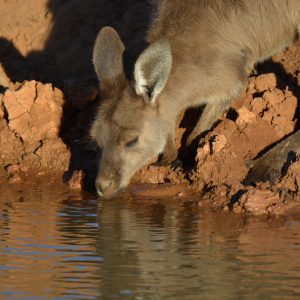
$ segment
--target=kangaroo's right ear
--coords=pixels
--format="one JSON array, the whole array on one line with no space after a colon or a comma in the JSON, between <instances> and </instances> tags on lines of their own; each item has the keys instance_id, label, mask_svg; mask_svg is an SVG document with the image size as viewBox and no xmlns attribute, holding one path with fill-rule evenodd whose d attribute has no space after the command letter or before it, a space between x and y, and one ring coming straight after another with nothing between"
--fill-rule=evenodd
<instances>
[{"instance_id":1,"label":"kangaroo's right ear","mask_svg":"<svg viewBox=\"0 0 300 300\"><path fill-rule=\"evenodd\" d=\"M101 90L104 94L105 97L110 97L117 96L123 88L125 84L126 80L123 65L123 53L125 49L124 45L121 40L117 32L113 28L109 27L103 27L99 32L97 36L93 51L93 61L96 73L101 84Z\"/></svg>"},{"instance_id":2,"label":"kangaroo's right ear","mask_svg":"<svg viewBox=\"0 0 300 300\"><path fill-rule=\"evenodd\" d=\"M172 57L170 43L165 39L157 41L144 50L137 60L134 71L135 83L135 89L137 94L142 96L147 102L154 103L156 98L158 94L162 91L166 84L171 70L172 62Z\"/></svg>"}]
</instances>

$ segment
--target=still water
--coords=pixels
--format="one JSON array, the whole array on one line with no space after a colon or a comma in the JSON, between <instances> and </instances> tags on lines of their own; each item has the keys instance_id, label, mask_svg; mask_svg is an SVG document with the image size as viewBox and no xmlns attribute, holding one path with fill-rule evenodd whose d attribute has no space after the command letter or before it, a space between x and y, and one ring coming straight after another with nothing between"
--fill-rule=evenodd
<instances>
[{"instance_id":1,"label":"still water","mask_svg":"<svg viewBox=\"0 0 300 300\"><path fill-rule=\"evenodd\" d=\"M262 220L242 218L230 213L215 213L199 210L197 203L165 200L125 199L100 200L89 194L72 193L63 187L6 187L0 186L0 299L184 299L300 299L300 217L276 218Z\"/></svg>"}]
</instances>

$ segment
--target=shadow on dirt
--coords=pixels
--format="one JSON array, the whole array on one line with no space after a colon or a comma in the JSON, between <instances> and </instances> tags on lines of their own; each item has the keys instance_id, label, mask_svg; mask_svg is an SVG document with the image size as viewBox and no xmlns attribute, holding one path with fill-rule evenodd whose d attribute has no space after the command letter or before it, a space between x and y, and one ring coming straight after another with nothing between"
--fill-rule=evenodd
<instances>
[{"instance_id":1,"label":"shadow on dirt","mask_svg":"<svg viewBox=\"0 0 300 300\"><path fill-rule=\"evenodd\" d=\"M95 148L89 144L88 137L89 125L93 119L99 99L97 92L98 83L92 63L92 50L97 33L103 26L112 26L118 31L126 47L124 58L125 69L127 74L131 74L133 63L146 44L144 38L150 19L152 8L148 0L120 0L115 1L105 0L69 0L65 1L55 0L48 0L48 8L53 16L53 26L43 50L31 52L25 58L13 43L0 37L0 61L10 82L21 82L32 79L46 83L50 82L55 86L63 90L65 97L64 113L60 135L71 150L72 157L70 165L69 176L75 169L83 169L89 174L95 174ZM0 84L0 91L4 92L6 88Z\"/></svg>"},{"instance_id":2,"label":"shadow on dirt","mask_svg":"<svg viewBox=\"0 0 300 300\"><path fill-rule=\"evenodd\" d=\"M179 157L181 162L184 169L188 172L193 168L195 164L195 160L194 160L201 138L205 136L207 132L205 132L200 136L188 147L185 146L186 140L188 136L191 132L196 124L198 119L201 117L202 107L196 109L189 109L185 114L179 126L186 129L183 135L182 140L182 145L179 151ZM259 75L269 73L273 73L276 75L277 83L277 88L281 90L289 89L298 100L299 104L300 95L300 91L296 77L286 71L281 64L270 59L262 63L257 65L255 71L255 75ZM262 156L275 146L286 139L288 137L283 137L282 139L264 149L258 154L257 158ZM298 104L295 114L294 118L297 122L295 128L295 133L300 127L300 105ZM238 115L236 111L231 107L228 112L226 117L234 121L235 121ZM289 155L286 161L282 161L282 166L289 165L291 161ZM218 121L214 124L213 129L217 124L221 121ZM257 178L256 179L261 182L262 178ZM262 95L258 94L255 96L259 97ZM259 164L256 168L260 168ZM293 133L289 135L290 137Z\"/></svg>"},{"instance_id":3,"label":"shadow on dirt","mask_svg":"<svg viewBox=\"0 0 300 300\"><path fill-rule=\"evenodd\" d=\"M150 15L152 10L148 0L126 0L120 1L98 0L70 0L66 1L54 0L49 0L48 4L48 8L53 16L53 26L44 47L42 51L28 53L27 57L23 57L10 40L0 39L0 58L7 74L13 82L33 79L45 82L50 82L59 87L62 87L66 79L78 79L95 78L95 73L92 64L92 51L95 39L98 32L103 26L113 26L119 33L126 46L125 63L126 69L129 74L130 66L138 54L143 48L145 44L143 40L150 19Z\"/></svg>"},{"instance_id":4,"label":"shadow on dirt","mask_svg":"<svg viewBox=\"0 0 300 300\"><path fill-rule=\"evenodd\" d=\"M293 76L289 73L283 68L282 64L275 62L271 59L270 59L265 62L261 64L258 65L256 69L257 69L258 74L270 73L274 73L276 75L277 83L277 87L282 90L289 89L297 99L298 101L298 105L295 114L294 119L297 120L296 126L295 130L300 128L300 102L299 104L300 96L300 89L297 80L297 78Z\"/></svg>"}]
</instances>

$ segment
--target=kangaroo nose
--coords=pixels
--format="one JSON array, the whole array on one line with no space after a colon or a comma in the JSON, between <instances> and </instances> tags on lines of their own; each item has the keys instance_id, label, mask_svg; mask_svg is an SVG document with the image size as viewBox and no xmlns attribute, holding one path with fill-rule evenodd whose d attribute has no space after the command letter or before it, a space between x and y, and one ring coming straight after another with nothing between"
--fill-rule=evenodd
<instances>
[{"instance_id":1,"label":"kangaroo nose","mask_svg":"<svg viewBox=\"0 0 300 300\"><path fill-rule=\"evenodd\" d=\"M105 191L112 185L112 180L107 178L101 178L97 180L95 184L97 191L97 192L99 196L103 196Z\"/></svg>"}]
</instances>

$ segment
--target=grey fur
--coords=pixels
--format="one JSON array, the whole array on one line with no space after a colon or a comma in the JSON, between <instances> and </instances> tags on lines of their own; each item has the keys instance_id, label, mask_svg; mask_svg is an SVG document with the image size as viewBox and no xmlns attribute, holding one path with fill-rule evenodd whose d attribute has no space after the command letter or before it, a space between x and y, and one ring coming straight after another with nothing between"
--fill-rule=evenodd
<instances>
[{"instance_id":1,"label":"grey fur","mask_svg":"<svg viewBox=\"0 0 300 300\"><path fill-rule=\"evenodd\" d=\"M139 57L136 62L135 67L134 73L135 81L135 89L138 95L140 95L151 102L153 102L164 87L168 79L171 70L172 62L172 58L171 49L168 40L159 40L148 47Z\"/></svg>"}]
</instances>

